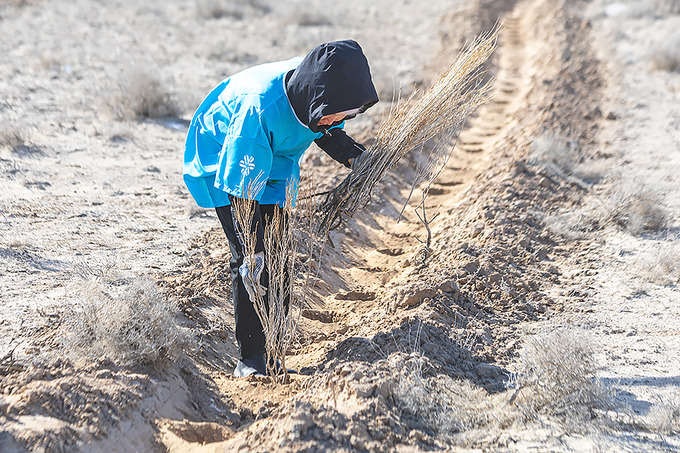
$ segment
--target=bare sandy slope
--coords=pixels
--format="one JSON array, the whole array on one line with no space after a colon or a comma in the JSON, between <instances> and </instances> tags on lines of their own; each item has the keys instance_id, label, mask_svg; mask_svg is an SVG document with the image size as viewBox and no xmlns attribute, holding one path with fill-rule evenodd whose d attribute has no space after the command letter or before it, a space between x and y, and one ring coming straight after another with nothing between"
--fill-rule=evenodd
<instances>
[{"instance_id":1,"label":"bare sandy slope","mask_svg":"<svg viewBox=\"0 0 680 453\"><path fill-rule=\"evenodd\" d=\"M680 446L678 281L680 277L678 170L678 72L655 70L649 51L678 27L673 2L522 0L484 0L465 2L342 2L333 8L295 2L120 2L106 6L89 2L28 2L0 5L1 52L11 57L0 62L0 113L2 117L0 220L0 445L2 451L403 451L468 449L503 451L670 451ZM394 221L408 193L412 159L390 172L366 209L330 235L335 247L326 247L311 299L304 302L300 330L288 359L301 373L282 386L265 379L231 377L235 356L226 245L214 214L194 208L178 174L185 123L200 96L223 76L252 64L292 56L326 40L353 37L363 45L371 63L383 104L350 126L353 134L369 144L396 85L403 83L405 93L430 81L466 41L501 19L505 25L489 71L495 78L494 99L481 108L463 131L450 160L430 191L427 208L434 215L432 252L424 266L420 259L425 231L409 206L401 222ZM183 335L168 339L165 331L152 331L151 338L177 341L183 352L162 349L141 365L124 359L139 358L141 345L102 349L107 339L71 350L73 307L103 300L121 311L110 317L126 319L124 300L176 302L179 310L166 318L149 309L144 316ZM169 118L114 120L141 85L149 92L148 78L157 77L161 104ZM315 148L304 159L305 178L331 185L344 173ZM144 276L157 280L161 296L137 282ZM146 325L131 323L105 332L145 331Z\"/></svg>"}]
</instances>

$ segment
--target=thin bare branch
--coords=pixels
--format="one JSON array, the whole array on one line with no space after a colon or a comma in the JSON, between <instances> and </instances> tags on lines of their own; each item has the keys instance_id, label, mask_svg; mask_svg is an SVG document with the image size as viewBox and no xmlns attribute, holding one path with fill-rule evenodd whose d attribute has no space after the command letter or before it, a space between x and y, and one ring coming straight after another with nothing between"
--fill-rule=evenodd
<instances>
[{"instance_id":1,"label":"thin bare branch","mask_svg":"<svg viewBox=\"0 0 680 453\"><path fill-rule=\"evenodd\" d=\"M429 139L437 139L436 145L428 151L423 162L417 170L413 187L426 180L433 180L444 166L455 144L453 138L457 135L465 120L476 108L490 98L491 83L487 77L483 65L495 49L500 28L496 26L493 30L480 36L470 44L465 46L454 62L448 67L420 99L415 100L415 94L405 100L399 99L389 116L381 125L374 143L363 155L354 169L325 199L319 209L319 231L323 232L338 227L344 217L350 217L369 202L373 190L384 174L409 152L422 148Z\"/></svg>"}]
</instances>

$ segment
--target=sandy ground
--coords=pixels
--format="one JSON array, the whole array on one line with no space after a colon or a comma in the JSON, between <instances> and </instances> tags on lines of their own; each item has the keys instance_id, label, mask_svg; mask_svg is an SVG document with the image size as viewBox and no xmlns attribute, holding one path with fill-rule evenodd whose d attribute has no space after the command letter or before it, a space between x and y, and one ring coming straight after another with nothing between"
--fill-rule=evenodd
<instances>
[{"instance_id":1,"label":"sandy ground","mask_svg":"<svg viewBox=\"0 0 680 453\"><path fill-rule=\"evenodd\" d=\"M601 238L591 297L587 305L587 322L592 324L606 364L602 377L616 384L621 396L639 413L646 413L655 403L677 404L680 381L680 356L678 270L677 258L666 268L665 261L667 253L677 257L680 198L677 188L677 174L680 169L678 107L679 81L676 73L654 70L658 52L664 53L664 36L672 39L679 22L679 17L650 14L649 6L639 2L594 2L588 9L587 16L599 24L595 38L598 57L607 63L607 69L613 76L608 85L604 104L621 118L606 125L600 136L602 150L614 154L617 184L639 191L653 193L670 218L666 227L657 232L635 235L610 231Z\"/></svg>"},{"instance_id":2,"label":"sandy ground","mask_svg":"<svg viewBox=\"0 0 680 453\"><path fill-rule=\"evenodd\" d=\"M0 204L0 442L2 451L411 451L415 450L570 451L672 451L680 448L680 323L677 285L680 281L679 106L680 76L659 63L677 61L679 11L675 2L530 0L343 2L332 8L308 3L255 1L135 2L124 0L112 3L45 1L0 3L0 94L0 171L3 183ZM281 386L264 379L234 379L231 374L235 359L226 244L213 213L193 207L178 170L186 123L201 96L224 76L254 64L302 54L321 41L351 37L362 43L370 62L382 103L348 129L368 145L399 86L404 94L425 87L466 41L501 19L504 26L490 70L495 79L494 97L468 123L428 198L428 210L440 215L432 225L434 247L425 267L418 262L424 230L410 207L398 224L395 219L409 190L410 161L391 171L367 208L330 236L336 246L327 248L288 363L302 372ZM156 280L162 301L177 300L175 321L147 316L182 334L181 351L157 361L131 364L117 349L72 348L73 320L87 303L158 297L132 291L139 279ZM557 399L568 382L543 380L554 387L512 387L533 340L560 330L583 333L597 360L597 372L585 377L584 388L596 381L605 394L588 403L574 400L565 412L537 406L541 391ZM317 149L310 149L304 160L305 171L330 186L345 174ZM151 91L163 117L135 119L128 108ZM560 345L573 353L578 334L568 333Z\"/></svg>"}]
</instances>

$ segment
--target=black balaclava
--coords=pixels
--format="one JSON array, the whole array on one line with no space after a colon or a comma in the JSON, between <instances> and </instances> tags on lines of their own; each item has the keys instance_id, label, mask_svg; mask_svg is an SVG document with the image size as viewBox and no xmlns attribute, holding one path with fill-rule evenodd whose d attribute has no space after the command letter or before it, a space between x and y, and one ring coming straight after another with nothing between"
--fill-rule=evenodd
<instances>
[{"instance_id":1,"label":"black balaclava","mask_svg":"<svg viewBox=\"0 0 680 453\"><path fill-rule=\"evenodd\" d=\"M372 81L368 62L358 43L352 40L344 40L321 44L308 53L298 67L288 75L286 85L288 97L298 119L314 132L319 132L323 129L316 125L323 116L359 108L363 112L379 100Z\"/></svg>"}]
</instances>

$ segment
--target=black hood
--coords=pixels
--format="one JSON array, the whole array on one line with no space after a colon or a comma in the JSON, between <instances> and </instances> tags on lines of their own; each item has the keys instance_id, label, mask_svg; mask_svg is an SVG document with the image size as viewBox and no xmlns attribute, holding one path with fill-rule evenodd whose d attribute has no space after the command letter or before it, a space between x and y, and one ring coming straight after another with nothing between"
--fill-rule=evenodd
<instances>
[{"instance_id":1,"label":"black hood","mask_svg":"<svg viewBox=\"0 0 680 453\"><path fill-rule=\"evenodd\" d=\"M318 122L323 116L359 108L363 112L379 100L372 82L369 65L358 43L352 40L345 40L326 43L318 46L311 51L288 77L286 86L289 100L299 120L315 132L319 132Z\"/></svg>"}]
</instances>

